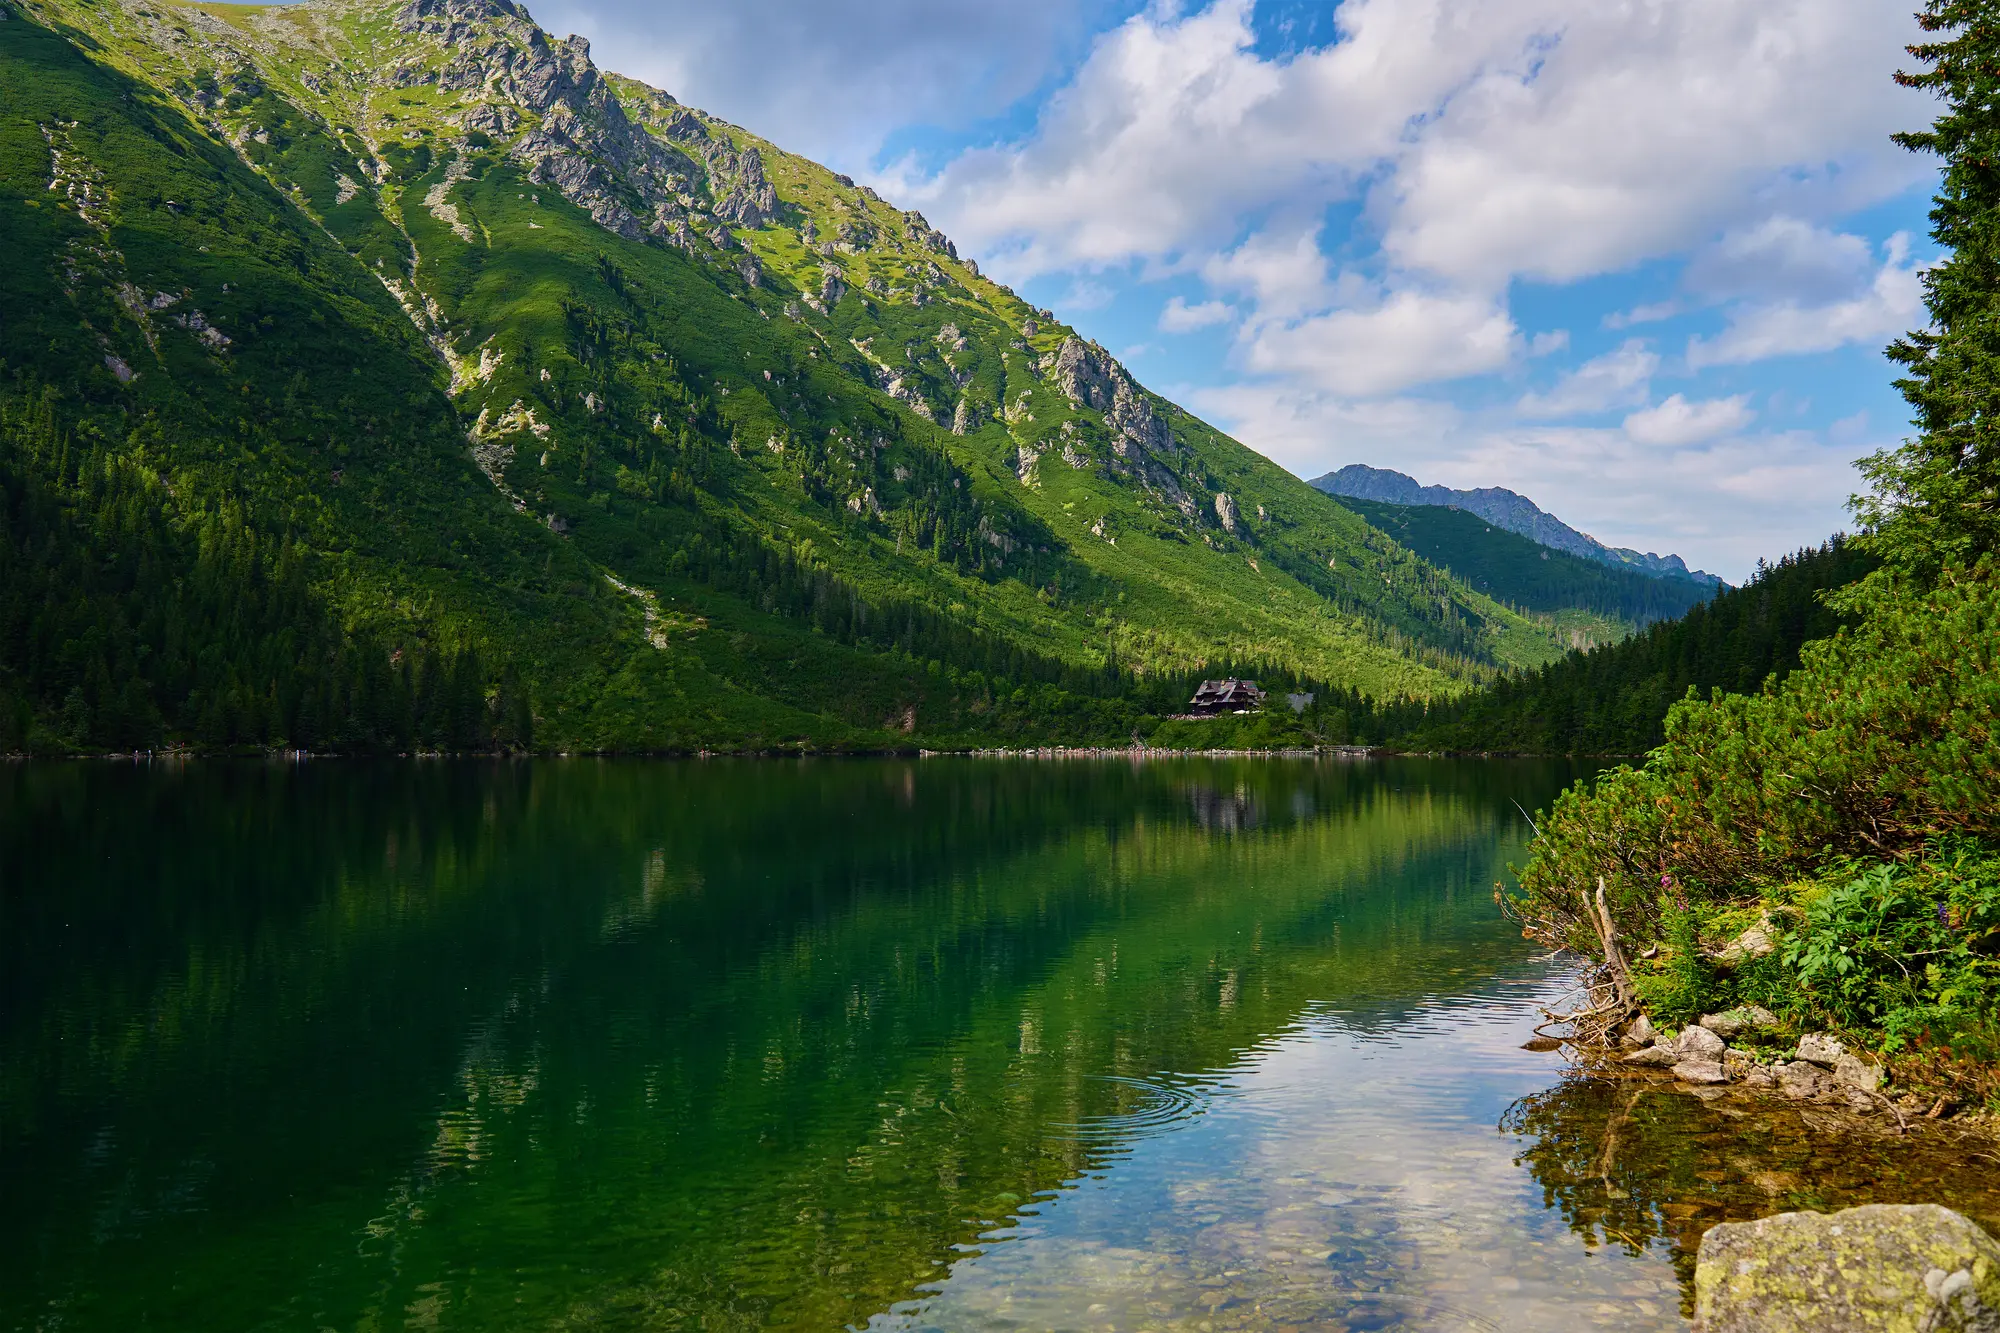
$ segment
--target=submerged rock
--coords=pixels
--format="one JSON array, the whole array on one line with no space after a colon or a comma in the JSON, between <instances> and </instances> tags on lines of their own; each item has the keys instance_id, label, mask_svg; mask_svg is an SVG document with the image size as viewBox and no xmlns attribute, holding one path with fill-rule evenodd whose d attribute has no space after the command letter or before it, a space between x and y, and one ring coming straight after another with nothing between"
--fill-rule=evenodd
<instances>
[{"instance_id":1,"label":"submerged rock","mask_svg":"<svg viewBox=\"0 0 2000 1333\"><path fill-rule=\"evenodd\" d=\"M1696 1329L1701 1333L1825 1333L1831 1330L1878 1330L1889 1333L2000 1333L2000 1244L1963 1215L1937 1205L1867 1205L1832 1214L1788 1213L1746 1223L1725 1223L1711 1228L1700 1242L1695 1277Z\"/></svg>"}]
</instances>

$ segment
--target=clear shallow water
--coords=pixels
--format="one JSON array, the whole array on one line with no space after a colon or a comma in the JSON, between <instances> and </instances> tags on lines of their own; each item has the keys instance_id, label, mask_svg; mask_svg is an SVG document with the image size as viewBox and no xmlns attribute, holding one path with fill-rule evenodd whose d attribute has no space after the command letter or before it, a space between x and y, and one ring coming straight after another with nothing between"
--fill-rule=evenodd
<instances>
[{"instance_id":1,"label":"clear shallow water","mask_svg":"<svg viewBox=\"0 0 2000 1333\"><path fill-rule=\"evenodd\" d=\"M1795 1122L1646 1086L1569 1077L1557 1058L1518 1049L1563 979L1498 916L1491 885L1520 854L1521 817L1573 775L1555 764L1424 761L926 762L13 766L0 774L0 1329L1395 1329L1680 1327L1687 1256L1705 1224L1787 1207L1905 1196L1988 1207L1962 1170L1859 1142L1832 1152Z\"/></svg>"}]
</instances>

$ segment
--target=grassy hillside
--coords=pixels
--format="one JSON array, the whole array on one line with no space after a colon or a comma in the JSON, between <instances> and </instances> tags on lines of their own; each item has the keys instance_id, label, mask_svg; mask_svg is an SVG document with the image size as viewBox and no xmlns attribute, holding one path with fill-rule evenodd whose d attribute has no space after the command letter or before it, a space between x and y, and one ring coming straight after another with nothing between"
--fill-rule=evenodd
<instances>
[{"instance_id":1,"label":"grassy hillside","mask_svg":"<svg viewBox=\"0 0 2000 1333\"><path fill-rule=\"evenodd\" d=\"M345 1L270 7L53 2L17 10L0 30L0 239L25 260L0 275L0 450L17 494L11 557L55 590L115 520L158 530L152 554L53 618L13 598L0 681L0 746L133 743L508 744L651 748L1123 738L1190 672L1241 661L1375 697L1443 697L1562 652L1561 627L1508 608L1135 382L1108 354L984 277L918 215L644 86L596 71L582 42L552 41L505 0ZM165 588L187 588L215 525L240 529L259 555L230 577L294 590L256 626L186 630L142 622ZM454 691L484 702L454 728L435 700Z\"/></svg>"},{"instance_id":2,"label":"grassy hillside","mask_svg":"<svg viewBox=\"0 0 2000 1333\"><path fill-rule=\"evenodd\" d=\"M1657 621L1675 619L1709 599L1717 590L1691 580L1662 578L1615 568L1558 551L1501 528L1468 511L1446 506L1406 506L1342 497L1339 502L1425 560L1453 574L1474 589L1519 610L1547 617L1572 616L1576 630L1587 632L1593 619L1612 632L1572 646L1586 648Z\"/></svg>"}]
</instances>

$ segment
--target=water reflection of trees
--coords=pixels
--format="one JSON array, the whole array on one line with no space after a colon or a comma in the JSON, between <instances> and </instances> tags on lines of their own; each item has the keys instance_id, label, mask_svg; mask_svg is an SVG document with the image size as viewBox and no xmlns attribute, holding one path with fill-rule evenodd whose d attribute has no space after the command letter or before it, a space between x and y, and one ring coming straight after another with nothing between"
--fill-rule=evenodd
<instances>
[{"instance_id":1,"label":"water reflection of trees","mask_svg":"<svg viewBox=\"0 0 2000 1333\"><path fill-rule=\"evenodd\" d=\"M1709 1100L1643 1077L1577 1071L1547 1090L1519 1099L1502 1114L1500 1128L1528 1140L1515 1157L1541 1187L1545 1206L1558 1212L1587 1248L1617 1244L1633 1254L1664 1244L1682 1280L1684 1306L1691 1308L1692 1264L1702 1236L1712 1225L1801 1209L1830 1210L1871 1202L1943 1202L1991 1224L2000 1213L2000 1180L1977 1180L1963 1169L1962 1147L1943 1132L1906 1139L1889 1136L1888 1126L1827 1116L1781 1103L1720 1096Z\"/></svg>"},{"instance_id":2,"label":"water reflection of trees","mask_svg":"<svg viewBox=\"0 0 2000 1333\"><path fill-rule=\"evenodd\" d=\"M190 767L164 774L81 766L0 768L0 860L21 890L1 894L0 1133L15 1229L0 1222L0 1328L66 1281L119 1271L95 1308L96 1327L136 1327L153 1292L225 1291L244 1327L299 1299L345 1326L391 1318L454 1272L467 1233L482 1236L480 1269L453 1288L457 1319L487 1310L554 1327L653 1311L659 1324L839 1326L887 1305L1030 1197L1101 1165L1160 1106L1159 1072L1216 1068L1332 995L1364 994L1376 1019L1491 961L1497 923L1480 892L1519 791L1555 789L1548 766L1165 761L1137 765L575 763ZM261 1254L161 1223L169 1197L201 1205L281 1189L288 1198L374 1201L303 1209L273 1202L256 1231ZM96 1241L98 1143L133 1204L115 1256ZM593 1268L523 1295L509 1274L547 1266L588 1233ZM1226 794L1234 837L1189 812L1192 785ZM200 1159L208 1175L191 1196L184 1163ZM522 1201L565 1200L547 1217Z\"/></svg>"}]
</instances>

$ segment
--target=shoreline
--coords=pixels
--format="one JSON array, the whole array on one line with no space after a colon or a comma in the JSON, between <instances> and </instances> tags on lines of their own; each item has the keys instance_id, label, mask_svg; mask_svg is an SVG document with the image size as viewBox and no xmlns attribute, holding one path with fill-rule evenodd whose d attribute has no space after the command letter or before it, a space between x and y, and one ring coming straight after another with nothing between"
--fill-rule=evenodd
<instances>
[{"instance_id":1,"label":"shoreline","mask_svg":"<svg viewBox=\"0 0 2000 1333\"><path fill-rule=\"evenodd\" d=\"M1905 1137L1921 1129L1940 1129L2000 1145L2000 1117L1980 1106L1958 1104L1949 1094L1890 1084L1890 1064L1868 1049L1852 1047L1830 1032L1802 1032L1795 1040L1782 1037L1782 1020L1755 1005L1709 1014L1678 1029L1655 1029L1644 1011L1597 1036L1552 1037L1541 1030L1566 1016L1549 1015L1527 1048L1568 1047L1577 1065L1589 1075L1661 1085L1708 1102L1723 1100L1796 1108L1817 1131L1848 1130L1864 1125L1890 1137ZM1833 1125L1814 1124L1813 1116L1834 1116Z\"/></svg>"},{"instance_id":2,"label":"shoreline","mask_svg":"<svg viewBox=\"0 0 2000 1333\"><path fill-rule=\"evenodd\" d=\"M280 761L291 763L333 760L528 760L542 758L765 759L926 758L1037 759L1302 758L1523 758L1544 756L1445 754L1437 752L1402 752L1384 747L1344 746L1204 749L1139 746L1054 746L938 748L910 747L840 749L798 748L722 749L602 750L466 751L417 750L374 753L280 749L212 750L168 750L37 755L21 753L0 754L0 762L79 762L178 763L219 759Z\"/></svg>"}]
</instances>

